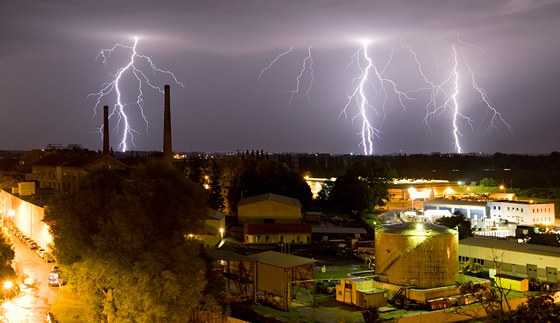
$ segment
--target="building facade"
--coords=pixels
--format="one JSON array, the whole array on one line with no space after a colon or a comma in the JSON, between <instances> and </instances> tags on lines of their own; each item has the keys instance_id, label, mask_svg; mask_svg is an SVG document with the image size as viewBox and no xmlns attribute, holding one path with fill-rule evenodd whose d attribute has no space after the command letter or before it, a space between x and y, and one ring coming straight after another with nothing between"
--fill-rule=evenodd
<instances>
[{"instance_id":1,"label":"building facade","mask_svg":"<svg viewBox=\"0 0 560 323\"><path fill-rule=\"evenodd\" d=\"M560 248L551 246L518 243L514 241L481 237L471 237L459 241L458 256L461 264L471 261L480 265L487 270L493 269L498 273L507 274L522 277L534 278L553 283L558 281L558 270L560 267Z\"/></svg>"},{"instance_id":2,"label":"building facade","mask_svg":"<svg viewBox=\"0 0 560 323\"><path fill-rule=\"evenodd\" d=\"M238 220L239 224L252 223L302 223L301 203L296 199L271 193L267 193L242 199L238 204Z\"/></svg>"}]
</instances>

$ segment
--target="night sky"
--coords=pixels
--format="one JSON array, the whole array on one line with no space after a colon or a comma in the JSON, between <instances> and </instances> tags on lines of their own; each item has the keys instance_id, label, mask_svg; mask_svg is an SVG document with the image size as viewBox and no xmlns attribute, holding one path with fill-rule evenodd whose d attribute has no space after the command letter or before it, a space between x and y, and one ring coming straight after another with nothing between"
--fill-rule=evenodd
<instances>
[{"instance_id":1,"label":"night sky","mask_svg":"<svg viewBox=\"0 0 560 323\"><path fill-rule=\"evenodd\" d=\"M363 119L359 114L359 101L350 101L345 114L341 112L361 80L359 75L366 70L361 41L369 39L368 53L381 76L364 83L364 93L371 105L364 110L372 126L380 131L373 141L373 154L456 152L453 134L454 108L471 121L460 117L455 123L463 152L546 153L560 150L560 0L379 1L321 0L111 1L21 1L0 1L0 149L24 149L43 148L48 144L79 144L93 150L101 149L102 105L95 109L97 92L127 63L133 52L126 48L116 48L104 64L98 53L118 43L131 47L138 36L137 53L151 58L158 68L171 71L184 86L177 85L169 74L149 72L147 63L138 57L135 63L156 86L171 85L171 105L174 151L229 151L259 149L274 152L365 153L361 135ZM119 82L127 116L134 131L135 141L126 143L129 150L147 151L162 150L163 94L144 85L144 115L149 123L147 128L137 107L138 83L129 72ZM111 145L116 151L122 137L123 119L117 129L117 114L111 118ZM483 90L492 107L502 114L503 121L488 108L476 87ZM100 100L101 104L115 105L116 96L114 91ZM430 84L442 84L438 93L429 88ZM432 93L437 93L434 106L429 104ZM426 113L442 107L426 120Z\"/></svg>"}]
</instances>

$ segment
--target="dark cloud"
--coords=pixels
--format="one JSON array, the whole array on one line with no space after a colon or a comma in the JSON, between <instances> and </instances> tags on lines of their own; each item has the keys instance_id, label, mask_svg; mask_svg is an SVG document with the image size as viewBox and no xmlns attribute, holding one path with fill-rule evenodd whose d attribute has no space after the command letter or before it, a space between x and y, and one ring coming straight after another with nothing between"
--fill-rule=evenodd
<instances>
[{"instance_id":1,"label":"dark cloud","mask_svg":"<svg viewBox=\"0 0 560 323\"><path fill-rule=\"evenodd\" d=\"M556 34L560 27L560 3L556 1L503 0L499 1L343 1L339 0L267 1L226 0L214 1L3 1L0 5L0 149L39 149L49 143L80 143L93 150L102 147L99 135L100 115L93 110L96 101L87 95L98 90L127 58L123 53L114 53L106 67L95 58L100 49L112 47L117 41L131 46L133 36L140 36L138 51L154 59L160 68L173 70L186 87L172 86L174 150L230 150L261 149L278 151L363 152L360 142L361 121L356 116L356 107L351 108L346 119L339 114L356 85L357 67L348 65L360 46L359 39L371 38L370 52L375 62L405 92L427 86L406 46L414 48L423 64L423 72L433 81L442 81L452 71L452 45L458 50L462 62L467 62L495 108L502 113L512 132L502 123L489 127L490 116L470 84L465 64L460 66L461 79L460 104L473 123L460 122L464 151L546 153L558 149L560 134L551 120L560 120L559 64L560 48ZM371 113L372 121L381 131L381 138L375 140L375 153L454 151L450 109L435 115L427 126L424 120L429 91L409 92L415 97L401 107L396 96L389 93L384 111L380 108L384 93L378 88L369 92L379 114ZM127 108L136 124L136 150L157 150L161 148L162 98L157 91L146 90L145 113L152 127L147 131L131 105ZM307 98L310 74L303 73L300 85L303 91L288 103L310 45L312 49L315 80ZM258 80L259 73L278 55L292 47L294 52L284 56ZM156 84L173 83L171 78L154 74ZM112 143L116 143L118 134L112 134Z\"/></svg>"}]
</instances>

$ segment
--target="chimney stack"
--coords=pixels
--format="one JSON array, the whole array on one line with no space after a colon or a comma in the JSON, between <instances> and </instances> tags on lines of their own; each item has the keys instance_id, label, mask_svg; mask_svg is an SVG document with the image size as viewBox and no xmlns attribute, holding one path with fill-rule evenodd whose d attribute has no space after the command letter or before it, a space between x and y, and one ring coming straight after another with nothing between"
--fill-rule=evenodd
<instances>
[{"instance_id":1,"label":"chimney stack","mask_svg":"<svg viewBox=\"0 0 560 323\"><path fill-rule=\"evenodd\" d=\"M173 156L172 153L171 128L170 102L170 86L165 84L164 89L164 110L163 143L163 159L171 164Z\"/></svg>"},{"instance_id":2,"label":"chimney stack","mask_svg":"<svg viewBox=\"0 0 560 323\"><path fill-rule=\"evenodd\" d=\"M103 108L104 113L103 130L103 155L108 155L110 154L109 143L109 121L108 123L109 115L108 110L109 108L106 104Z\"/></svg>"}]
</instances>

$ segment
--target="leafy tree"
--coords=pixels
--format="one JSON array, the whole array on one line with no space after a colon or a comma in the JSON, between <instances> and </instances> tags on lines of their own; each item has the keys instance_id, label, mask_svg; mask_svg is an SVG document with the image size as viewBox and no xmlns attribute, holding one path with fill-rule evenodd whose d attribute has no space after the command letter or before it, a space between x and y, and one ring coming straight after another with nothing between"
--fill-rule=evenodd
<instances>
[{"instance_id":1,"label":"leafy tree","mask_svg":"<svg viewBox=\"0 0 560 323\"><path fill-rule=\"evenodd\" d=\"M357 177L353 176L347 174L337 178L329 194L329 201L331 208L338 211L351 214L360 214L372 206L371 195L370 190L365 181Z\"/></svg>"},{"instance_id":2,"label":"leafy tree","mask_svg":"<svg viewBox=\"0 0 560 323\"><path fill-rule=\"evenodd\" d=\"M187 176L192 182L196 183L201 185L204 184L204 176L205 162L203 158L201 157L193 157L189 159L189 164L186 170Z\"/></svg>"},{"instance_id":3,"label":"leafy tree","mask_svg":"<svg viewBox=\"0 0 560 323\"><path fill-rule=\"evenodd\" d=\"M15 253L9 241L1 231L0 234L0 285L7 281L13 282L14 287L11 289L7 289L0 287L0 300L4 299L9 298L15 295L14 291L16 287L16 275L12 265L15 255Z\"/></svg>"},{"instance_id":4,"label":"leafy tree","mask_svg":"<svg viewBox=\"0 0 560 323\"><path fill-rule=\"evenodd\" d=\"M456 210L452 216L448 216L442 217L436 220L437 223L447 227L453 229L457 228L459 232L459 240L469 237L473 236L472 228L470 220L466 219L462 213Z\"/></svg>"},{"instance_id":5,"label":"leafy tree","mask_svg":"<svg viewBox=\"0 0 560 323\"><path fill-rule=\"evenodd\" d=\"M507 321L510 322L560 322L560 309L554 302L553 297L549 294L531 296L526 302L519 305L516 310Z\"/></svg>"},{"instance_id":6,"label":"leafy tree","mask_svg":"<svg viewBox=\"0 0 560 323\"><path fill-rule=\"evenodd\" d=\"M275 161L263 159L259 161L250 156L246 156L244 160L244 165L239 173L232 182L232 188L229 195L230 205L236 205L241 198L251 196L268 193L272 193L286 196L297 199L306 207L312 199L312 195L310 187L300 175L290 171L288 167Z\"/></svg>"},{"instance_id":7,"label":"leafy tree","mask_svg":"<svg viewBox=\"0 0 560 323\"><path fill-rule=\"evenodd\" d=\"M384 206L388 198L388 189L391 179L394 175L394 171L389 166L374 159L368 159L364 161L358 161L349 167L346 174L337 178L328 195L330 205L333 209L349 213L358 214L368 210L372 210L376 206Z\"/></svg>"},{"instance_id":8,"label":"leafy tree","mask_svg":"<svg viewBox=\"0 0 560 323\"><path fill-rule=\"evenodd\" d=\"M200 304L205 286L205 261L201 258L199 244L184 237L190 233L195 233L201 226L206 210L204 193L198 186L187 180L176 170L159 161L149 161L128 171L121 171L102 169L92 172L79 183L77 189L56 195L48 205L45 220L50 226L56 248L56 254L61 266L63 277L68 280L89 300L91 321L133 321L137 322L182 321Z\"/></svg>"},{"instance_id":9,"label":"leafy tree","mask_svg":"<svg viewBox=\"0 0 560 323\"><path fill-rule=\"evenodd\" d=\"M347 171L348 175L363 179L367 185L370 191L372 207L379 206L384 206L389 198L388 189L392 179L396 176L395 171L386 163L381 162L376 159L368 159L363 161L359 161L353 164Z\"/></svg>"},{"instance_id":10,"label":"leafy tree","mask_svg":"<svg viewBox=\"0 0 560 323\"><path fill-rule=\"evenodd\" d=\"M321 186L321 190L317 194L317 200L322 203L324 203L328 202L329 199L331 194L331 191L333 187L333 183L331 182L326 182Z\"/></svg>"},{"instance_id":11,"label":"leafy tree","mask_svg":"<svg viewBox=\"0 0 560 323\"><path fill-rule=\"evenodd\" d=\"M484 177L486 178L482 178L479 182L480 187L481 186L488 187L493 187L497 186L497 185L496 181L492 178L490 178Z\"/></svg>"},{"instance_id":12,"label":"leafy tree","mask_svg":"<svg viewBox=\"0 0 560 323\"><path fill-rule=\"evenodd\" d=\"M210 189L208 200L209 198L209 207L216 210L222 211L225 207L224 203L224 199L222 195L222 187L220 182L221 178L222 170L219 164L216 160L213 160L209 175L209 191Z\"/></svg>"},{"instance_id":13,"label":"leafy tree","mask_svg":"<svg viewBox=\"0 0 560 323\"><path fill-rule=\"evenodd\" d=\"M462 295L470 295L476 299L479 302L481 309L484 313L480 313L479 307L463 306L454 307L450 312L471 317L473 319L477 319L482 316L485 316L483 322L500 322L507 318L512 309L508 297L511 289L496 284L492 287L470 281L459 286ZM503 255L498 255L492 252L492 260L497 271L500 272Z\"/></svg>"}]
</instances>

